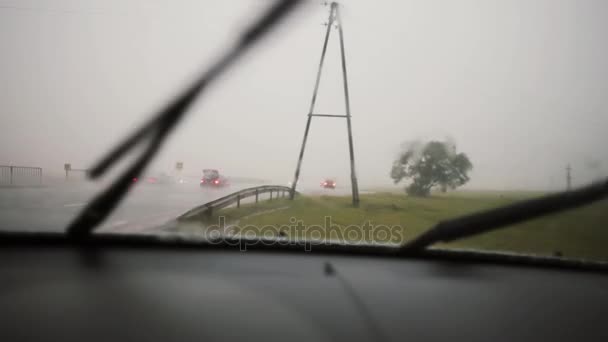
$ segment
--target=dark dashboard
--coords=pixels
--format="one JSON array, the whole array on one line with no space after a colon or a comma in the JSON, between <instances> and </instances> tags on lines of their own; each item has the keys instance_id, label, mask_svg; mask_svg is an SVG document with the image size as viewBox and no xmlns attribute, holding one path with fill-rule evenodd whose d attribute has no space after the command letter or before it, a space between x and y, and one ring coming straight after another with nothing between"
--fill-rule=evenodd
<instances>
[{"instance_id":1,"label":"dark dashboard","mask_svg":"<svg viewBox=\"0 0 608 342\"><path fill-rule=\"evenodd\" d=\"M331 340L514 341L566 340L575 341L608 341L608 278L605 273L576 270L475 262L457 262L435 258L402 258L331 253L258 250L243 252L227 249L134 248L126 246L108 246L91 250L68 245L29 245L22 244L2 245L0 253L0 341L52 340L57 341L166 341L253 340L327 341Z\"/></svg>"}]
</instances>

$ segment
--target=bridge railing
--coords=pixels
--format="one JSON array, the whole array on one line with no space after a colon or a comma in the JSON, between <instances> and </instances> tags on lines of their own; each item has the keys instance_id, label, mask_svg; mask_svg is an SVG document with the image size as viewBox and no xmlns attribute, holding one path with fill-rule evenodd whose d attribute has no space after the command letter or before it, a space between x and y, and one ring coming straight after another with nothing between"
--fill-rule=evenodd
<instances>
[{"instance_id":1,"label":"bridge railing","mask_svg":"<svg viewBox=\"0 0 608 342\"><path fill-rule=\"evenodd\" d=\"M38 167L17 166L7 165L0 165L0 185L42 185L42 168Z\"/></svg>"},{"instance_id":2,"label":"bridge railing","mask_svg":"<svg viewBox=\"0 0 608 342\"><path fill-rule=\"evenodd\" d=\"M268 193L270 195L269 199L273 200L273 194L275 198L280 198L289 197L291 188L284 186L266 185L256 187L248 188L231 194L207 203L192 209L180 216L178 219L189 219L198 217L211 216L216 210L236 204L236 207L240 207L241 200L251 197L255 197L256 204L260 199L260 195Z\"/></svg>"}]
</instances>

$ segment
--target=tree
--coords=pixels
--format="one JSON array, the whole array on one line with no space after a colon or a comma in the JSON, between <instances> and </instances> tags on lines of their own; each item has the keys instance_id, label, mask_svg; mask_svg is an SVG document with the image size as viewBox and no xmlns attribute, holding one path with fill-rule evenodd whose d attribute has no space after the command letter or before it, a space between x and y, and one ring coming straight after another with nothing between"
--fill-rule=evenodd
<instances>
[{"instance_id":1,"label":"tree","mask_svg":"<svg viewBox=\"0 0 608 342\"><path fill-rule=\"evenodd\" d=\"M467 174L472 168L472 164L465 153L456 153L456 149L455 145L437 141L431 141L425 144L417 143L408 145L393 164L390 175L394 182L396 184L405 179L409 179L412 181L406 187L406 191L409 195L420 196L427 196L433 187L439 187L444 193L448 189L454 189L459 186L463 185L469 181L469 177Z\"/></svg>"}]
</instances>

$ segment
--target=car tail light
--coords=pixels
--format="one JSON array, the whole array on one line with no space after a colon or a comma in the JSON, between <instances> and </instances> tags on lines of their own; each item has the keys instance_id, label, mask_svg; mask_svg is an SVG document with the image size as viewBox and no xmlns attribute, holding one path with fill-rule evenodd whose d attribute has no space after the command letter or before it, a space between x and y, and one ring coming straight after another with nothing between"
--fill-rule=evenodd
<instances>
[{"instance_id":1,"label":"car tail light","mask_svg":"<svg viewBox=\"0 0 608 342\"><path fill-rule=\"evenodd\" d=\"M205 180L203 179L201 179L200 183L205 183Z\"/></svg>"},{"instance_id":2,"label":"car tail light","mask_svg":"<svg viewBox=\"0 0 608 342\"><path fill-rule=\"evenodd\" d=\"M137 178L133 178L133 182L137 182L138 179Z\"/></svg>"},{"instance_id":3,"label":"car tail light","mask_svg":"<svg viewBox=\"0 0 608 342\"><path fill-rule=\"evenodd\" d=\"M215 184L219 184L219 180L214 180L213 183Z\"/></svg>"}]
</instances>

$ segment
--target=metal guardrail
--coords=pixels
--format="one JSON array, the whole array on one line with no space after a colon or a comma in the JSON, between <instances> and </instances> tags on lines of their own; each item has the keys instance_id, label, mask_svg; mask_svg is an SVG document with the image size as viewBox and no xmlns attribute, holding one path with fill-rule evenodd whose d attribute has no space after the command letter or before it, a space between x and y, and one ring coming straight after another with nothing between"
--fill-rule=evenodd
<instances>
[{"instance_id":1,"label":"metal guardrail","mask_svg":"<svg viewBox=\"0 0 608 342\"><path fill-rule=\"evenodd\" d=\"M15 166L7 165L0 165L0 185L42 185L42 168L38 167Z\"/></svg>"},{"instance_id":2,"label":"metal guardrail","mask_svg":"<svg viewBox=\"0 0 608 342\"><path fill-rule=\"evenodd\" d=\"M188 219L190 218L201 217L202 215L211 216L214 211L231 205L236 203L237 208L240 207L241 200L246 198L255 196L255 202L258 203L260 194L269 193L271 201L273 198L273 194L277 194L275 198L284 197L291 192L291 188L284 186L279 186L267 185L265 186L261 186L249 188L242 190L212 201L190 210L177 218L179 220Z\"/></svg>"}]
</instances>

